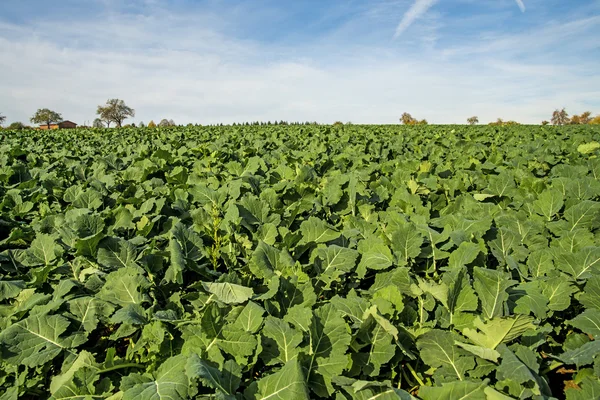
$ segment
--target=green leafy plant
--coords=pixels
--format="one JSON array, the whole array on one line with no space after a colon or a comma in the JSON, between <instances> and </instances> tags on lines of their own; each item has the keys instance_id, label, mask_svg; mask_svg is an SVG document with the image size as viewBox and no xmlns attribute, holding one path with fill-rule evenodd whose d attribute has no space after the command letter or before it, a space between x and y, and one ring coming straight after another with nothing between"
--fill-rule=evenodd
<instances>
[{"instance_id":1,"label":"green leafy plant","mask_svg":"<svg viewBox=\"0 0 600 400\"><path fill-rule=\"evenodd\" d=\"M5 398L102 399L376 399L593 399L600 389L600 129L592 125L546 126L390 126L242 125L230 127L126 128L103 131L3 131L0 152L0 397Z\"/></svg>"}]
</instances>

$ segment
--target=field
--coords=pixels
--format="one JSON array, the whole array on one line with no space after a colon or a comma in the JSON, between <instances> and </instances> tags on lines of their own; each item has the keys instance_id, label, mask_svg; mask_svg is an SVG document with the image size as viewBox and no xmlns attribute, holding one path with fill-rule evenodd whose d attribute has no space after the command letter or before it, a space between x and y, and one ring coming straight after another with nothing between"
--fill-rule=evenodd
<instances>
[{"instance_id":1,"label":"field","mask_svg":"<svg viewBox=\"0 0 600 400\"><path fill-rule=\"evenodd\" d=\"M547 127L435 126L344 126L194 127L186 128L0 132L0 398L110 399L362 399L598 399L600 390L600 129L588 126Z\"/></svg>"}]
</instances>

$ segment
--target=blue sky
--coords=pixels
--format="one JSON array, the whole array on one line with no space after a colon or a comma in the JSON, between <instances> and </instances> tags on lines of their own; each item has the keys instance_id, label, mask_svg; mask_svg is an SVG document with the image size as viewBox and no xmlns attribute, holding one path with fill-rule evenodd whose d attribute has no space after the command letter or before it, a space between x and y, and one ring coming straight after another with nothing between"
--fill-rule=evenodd
<instances>
[{"instance_id":1,"label":"blue sky","mask_svg":"<svg viewBox=\"0 0 600 400\"><path fill-rule=\"evenodd\" d=\"M500 118L535 124L548 117L555 108L566 107L569 113L600 112L600 0L308 0L304 1L174 0L3 0L0 21L0 111L10 121L27 121L37 108L47 107L80 124L94 119L96 106L111 98L120 98L136 109L135 122L172 118L178 123L225 123L260 120L274 120L370 123L396 123L404 110L433 123L464 123L467 117L478 115L482 123Z\"/></svg>"}]
</instances>

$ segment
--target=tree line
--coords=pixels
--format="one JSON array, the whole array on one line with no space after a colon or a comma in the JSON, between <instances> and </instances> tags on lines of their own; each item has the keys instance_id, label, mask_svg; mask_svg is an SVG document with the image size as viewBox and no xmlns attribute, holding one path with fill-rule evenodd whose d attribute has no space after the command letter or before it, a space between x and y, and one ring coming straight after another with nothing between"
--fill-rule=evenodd
<instances>
[{"instance_id":1,"label":"tree line","mask_svg":"<svg viewBox=\"0 0 600 400\"><path fill-rule=\"evenodd\" d=\"M99 105L96 112L97 116L92 125L95 128L110 128L112 123L118 128L123 127L124 121L135 116L135 110L127 105L122 99L110 99L103 105ZM541 122L541 126L551 124L556 126L575 125L600 124L600 115L593 117L590 110L578 115L569 116L565 108L554 110L549 121L545 120ZM51 125L63 121L62 115L55 111L44 108L38 110L30 119L31 123L48 126L48 130ZM234 123L233 126L268 125L318 125L318 122L288 122L284 120L272 122L258 122ZM408 112L401 114L400 123L404 125L428 125L427 119L420 120L415 118ZM172 119L163 119L157 124L152 121L146 125L150 128L159 127L177 126ZM512 120L506 121L500 118L488 125L507 126L520 124ZM22 122L13 122L7 129L22 129L26 127ZM467 124L472 125L480 124L477 115L467 118ZM0 125L4 124L6 117L0 113ZM140 122L138 127L147 127L144 123ZM333 125L343 125L343 122L337 122ZM126 126L136 127L135 123Z\"/></svg>"}]
</instances>

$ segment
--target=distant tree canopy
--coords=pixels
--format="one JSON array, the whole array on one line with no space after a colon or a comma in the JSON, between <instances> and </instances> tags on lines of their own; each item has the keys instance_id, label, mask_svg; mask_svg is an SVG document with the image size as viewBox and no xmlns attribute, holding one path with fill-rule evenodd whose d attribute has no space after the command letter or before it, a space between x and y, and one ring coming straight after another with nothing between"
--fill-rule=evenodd
<instances>
[{"instance_id":1,"label":"distant tree canopy","mask_svg":"<svg viewBox=\"0 0 600 400\"><path fill-rule=\"evenodd\" d=\"M569 123L574 125L581 124L588 124L592 121L591 114L593 114L589 111L587 111L579 115L573 115L570 120Z\"/></svg>"},{"instance_id":2,"label":"distant tree canopy","mask_svg":"<svg viewBox=\"0 0 600 400\"><path fill-rule=\"evenodd\" d=\"M477 116L475 116L468 118L467 121L469 125L475 125L479 123L479 120Z\"/></svg>"},{"instance_id":3,"label":"distant tree canopy","mask_svg":"<svg viewBox=\"0 0 600 400\"><path fill-rule=\"evenodd\" d=\"M25 125L21 122L12 122L8 127L9 130L20 130L25 129Z\"/></svg>"},{"instance_id":4,"label":"distant tree canopy","mask_svg":"<svg viewBox=\"0 0 600 400\"><path fill-rule=\"evenodd\" d=\"M6 119L6 117L0 113L0 125L4 123Z\"/></svg>"},{"instance_id":5,"label":"distant tree canopy","mask_svg":"<svg viewBox=\"0 0 600 400\"><path fill-rule=\"evenodd\" d=\"M404 112L400 118L400 122L405 125L427 125L428 123L426 119L420 120L420 121L412 117L411 113Z\"/></svg>"},{"instance_id":6,"label":"distant tree canopy","mask_svg":"<svg viewBox=\"0 0 600 400\"><path fill-rule=\"evenodd\" d=\"M104 124L102 120L100 118L96 118L93 122L93 127L96 128L104 128Z\"/></svg>"},{"instance_id":7,"label":"distant tree canopy","mask_svg":"<svg viewBox=\"0 0 600 400\"><path fill-rule=\"evenodd\" d=\"M163 127L176 126L175 122L171 119L170 120L164 119L163 119L159 122L158 126L161 127Z\"/></svg>"},{"instance_id":8,"label":"distant tree canopy","mask_svg":"<svg viewBox=\"0 0 600 400\"><path fill-rule=\"evenodd\" d=\"M132 108L126 105L124 101L119 99L109 99L104 106L98 106L97 110L97 114L102 121L106 123L107 127L110 127L110 123L114 122L118 127L122 127L122 124L127 118L135 116L135 110Z\"/></svg>"},{"instance_id":9,"label":"distant tree canopy","mask_svg":"<svg viewBox=\"0 0 600 400\"><path fill-rule=\"evenodd\" d=\"M139 128L145 128L146 126L144 122L142 120L138 125Z\"/></svg>"},{"instance_id":10,"label":"distant tree canopy","mask_svg":"<svg viewBox=\"0 0 600 400\"><path fill-rule=\"evenodd\" d=\"M151 120L148 125L147 127L150 128L155 128L156 126L156 125L153 120Z\"/></svg>"},{"instance_id":11,"label":"distant tree canopy","mask_svg":"<svg viewBox=\"0 0 600 400\"><path fill-rule=\"evenodd\" d=\"M541 125L544 126L549 125L549 121L545 120L541 122Z\"/></svg>"},{"instance_id":12,"label":"distant tree canopy","mask_svg":"<svg viewBox=\"0 0 600 400\"><path fill-rule=\"evenodd\" d=\"M489 123L489 125L494 126L512 126L519 125L521 124L513 120L505 121L501 118L498 118L497 121Z\"/></svg>"},{"instance_id":13,"label":"distant tree canopy","mask_svg":"<svg viewBox=\"0 0 600 400\"><path fill-rule=\"evenodd\" d=\"M553 112L551 121L553 125L579 125L596 124L600 123L600 114L592 119L592 112L586 111L579 115L575 114L570 118L565 108L561 109L562 110L557 109Z\"/></svg>"},{"instance_id":14,"label":"distant tree canopy","mask_svg":"<svg viewBox=\"0 0 600 400\"><path fill-rule=\"evenodd\" d=\"M62 117L60 113L45 108L43 109L38 109L30 120L33 123L41 125L45 124L49 128L52 123L57 123L62 121Z\"/></svg>"},{"instance_id":15,"label":"distant tree canopy","mask_svg":"<svg viewBox=\"0 0 600 400\"><path fill-rule=\"evenodd\" d=\"M561 111L557 109L553 112L552 116L551 121L553 125L559 125L559 126L568 124L569 122L569 115L566 111L564 107Z\"/></svg>"}]
</instances>

